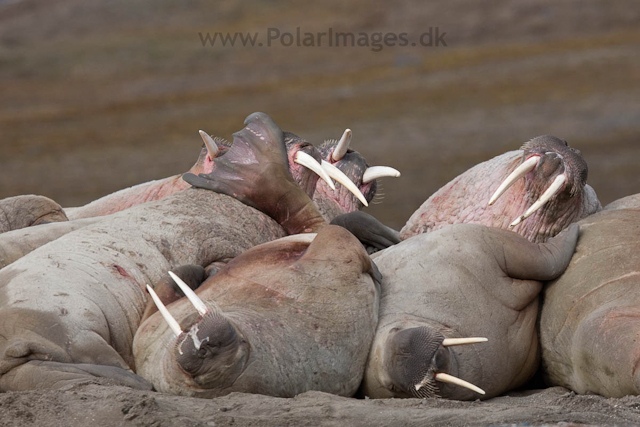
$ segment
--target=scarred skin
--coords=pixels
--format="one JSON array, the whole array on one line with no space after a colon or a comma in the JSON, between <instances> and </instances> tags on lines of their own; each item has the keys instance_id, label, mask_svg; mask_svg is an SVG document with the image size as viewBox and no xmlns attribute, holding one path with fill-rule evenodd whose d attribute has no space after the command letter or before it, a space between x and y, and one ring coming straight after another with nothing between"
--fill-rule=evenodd
<instances>
[{"instance_id":1,"label":"scarred skin","mask_svg":"<svg viewBox=\"0 0 640 427\"><path fill-rule=\"evenodd\" d=\"M640 342L638 335L640 328L640 295L638 291L640 284L640 208L606 210L579 222L581 233L575 255L565 273L556 280L547 285L543 294L544 300L540 317L540 337L544 375L549 384L562 386L582 394L594 393L609 397L617 397L640 394Z\"/></svg>"},{"instance_id":2,"label":"scarred skin","mask_svg":"<svg viewBox=\"0 0 640 427\"><path fill-rule=\"evenodd\" d=\"M47 197L34 195L25 195L21 196L11 197L0 200L0 233L3 233L27 227L55 222L67 221L67 217L61 206Z\"/></svg>"},{"instance_id":3,"label":"scarred skin","mask_svg":"<svg viewBox=\"0 0 640 427\"><path fill-rule=\"evenodd\" d=\"M470 223L511 230L534 242L543 242L557 234L569 225L602 209L594 190L586 182L588 173L586 163L579 151L569 147L565 141L545 134L526 143L521 150L506 153L472 168L456 178L435 193L414 213L401 231L401 238L406 239L421 233L434 231L451 224ZM560 191L546 205L520 224L510 229L510 224L527 210L545 191L555 177L564 172L569 178ZM524 161L535 155L541 155L541 160L536 169L518 181L498 199L494 205L488 206L490 198L504 180Z\"/></svg>"},{"instance_id":4,"label":"scarred skin","mask_svg":"<svg viewBox=\"0 0 640 427\"><path fill-rule=\"evenodd\" d=\"M439 397L462 400L483 399L493 397L524 384L536 371L539 360L536 321L538 310L538 295L542 287L541 281L553 279L562 273L572 256L578 235L578 226L572 226L564 233L544 244L535 244L512 232L473 224L458 224L411 238L372 256L383 277L380 305L380 319L368 361L362 388L363 394L372 398L411 397ZM440 372L449 374L474 384L487 392L484 396L458 386L435 381L434 375ZM465 346L442 347L443 338L487 337L489 341ZM416 385L422 382L422 388L416 391Z\"/></svg>"},{"instance_id":5,"label":"scarred skin","mask_svg":"<svg viewBox=\"0 0 640 427\"><path fill-rule=\"evenodd\" d=\"M229 196L202 189L187 189L155 202L146 203L112 215L99 222L69 233L21 258L0 271L0 390L23 390L37 388L55 388L98 377L139 388L149 388L150 384L132 373L135 368L130 346L147 304L146 284L159 281L167 270L186 264L207 265L219 259L230 259L256 245L302 230L315 231L325 224L307 195L295 185L288 171L282 133L268 116L257 113L246 118L247 127L234 135L234 147L250 149L258 161L251 166L233 167L244 156L232 148L226 155L217 159L212 177L220 184L228 180L239 198L251 203L253 208ZM261 186L259 193L254 187L256 176L270 176L269 185ZM285 210L295 214L283 220ZM265 141L257 139L256 135L268 136ZM272 218L281 219L281 225Z\"/></svg>"},{"instance_id":6,"label":"scarred skin","mask_svg":"<svg viewBox=\"0 0 640 427\"><path fill-rule=\"evenodd\" d=\"M138 373L153 383L156 390L181 395L210 398L237 392L256 393L290 398L306 391L315 390L346 396L353 395L361 382L364 366L377 321L377 303L378 289L373 277L379 280L375 267L357 239L341 227L327 226L322 228L312 243L277 241L260 245L238 256L195 291L210 308L202 317L185 297L167 306L183 331L177 338L159 313L152 315L137 331L133 349Z\"/></svg>"}]
</instances>

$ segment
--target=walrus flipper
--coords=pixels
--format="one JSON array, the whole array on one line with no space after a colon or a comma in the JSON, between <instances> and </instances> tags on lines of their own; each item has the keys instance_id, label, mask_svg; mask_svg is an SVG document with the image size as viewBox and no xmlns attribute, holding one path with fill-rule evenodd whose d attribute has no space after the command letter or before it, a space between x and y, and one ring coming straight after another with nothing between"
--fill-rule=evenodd
<instances>
[{"instance_id":1,"label":"walrus flipper","mask_svg":"<svg viewBox=\"0 0 640 427\"><path fill-rule=\"evenodd\" d=\"M490 246L495 250L497 260L504 272L509 276L516 279L546 281L552 280L560 276L567 268L575 250L579 234L579 228L578 224L573 224L559 235L551 239L547 243L537 244L531 242L514 233L501 233L500 239Z\"/></svg>"},{"instance_id":2,"label":"walrus flipper","mask_svg":"<svg viewBox=\"0 0 640 427\"><path fill-rule=\"evenodd\" d=\"M333 219L330 224L341 226L351 232L365 247L371 246L378 250L381 250L394 245L400 243L399 232L383 224L374 217L364 212L359 211L356 211L340 215Z\"/></svg>"},{"instance_id":3,"label":"walrus flipper","mask_svg":"<svg viewBox=\"0 0 640 427\"><path fill-rule=\"evenodd\" d=\"M124 369L112 366L88 364L75 364L46 361L32 360L13 369L0 377L0 390L7 391L22 391L38 389L60 389L87 381L92 382L103 380L136 389L145 390L153 390L153 386L147 381L141 377Z\"/></svg>"},{"instance_id":4,"label":"walrus flipper","mask_svg":"<svg viewBox=\"0 0 640 427\"><path fill-rule=\"evenodd\" d=\"M315 231L324 224L324 220L309 197L294 181L290 172L283 132L277 124L265 113L252 113L245 121L246 128L234 134L233 145L226 154L214 160L214 167L212 173L195 175L190 173L183 175L184 180L195 187L207 189L233 197L247 205L256 208L273 218L290 234Z\"/></svg>"}]
</instances>

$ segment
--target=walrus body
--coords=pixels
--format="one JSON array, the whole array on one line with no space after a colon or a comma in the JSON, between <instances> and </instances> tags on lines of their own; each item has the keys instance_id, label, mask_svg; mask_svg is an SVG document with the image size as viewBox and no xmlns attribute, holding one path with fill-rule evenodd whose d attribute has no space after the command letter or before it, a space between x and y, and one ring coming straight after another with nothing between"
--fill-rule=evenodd
<instances>
[{"instance_id":1,"label":"walrus body","mask_svg":"<svg viewBox=\"0 0 640 427\"><path fill-rule=\"evenodd\" d=\"M546 286L540 320L540 335L544 373L549 384L565 386L579 393L595 393L611 397L640 394L640 373L638 369L640 358L640 209L611 209L598 213L579 222L581 233L575 255L565 273L560 277Z\"/></svg>"},{"instance_id":2,"label":"walrus body","mask_svg":"<svg viewBox=\"0 0 640 427\"><path fill-rule=\"evenodd\" d=\"M74 364L104 365L126 371L134 370L131 344L147 302L145 284L155 282L169 269L184 264L205 265L217 259L234 257L253 246L285 235L284 229L266 215L230 197L204 190L193 189L178 193L163 200L139 206L111 216L108 220L72 232L34 251L0 271L0 359L0 390L16 390L64 385L65 381L86 378L86 373L67 371ZM62 367L35 361L58 362Z\"/></svg>"},{"instance_id":3,"label":"walrus body","mask_svg":"<svg viewBox=\"0 0 640 427\"><path fill-rule=\"evenodd\" d=\"M372 256L383 276L379 323L367 366L362 390L365 395L374 398L405 397L442 397L463 400L492 397L523 384L536 372L539 359L536 326L539 294L543 280L549 280L561 274L571 258L577 237L577 227L573 226L564 233L544 244L535 244L510 231L469 224L461 224L413 237ZM483 396L473 391L440 382L439 373L449 374L479 386L487 393ZM463 337L485 337L489 341L458 347L446 340Z\"/></svg>"},{"instance_id":4,"label":"walrus body","mask_svg":"<svg viewBox=\"0 0 640 427\"><path fill-rule=\"evenodd\" d=\"M311 390L321 391L346 396L352 396L360 384L378 316L378 274L360 242L345 229L335 226L326 226L320 230L312 243L291 241L289 237L253 248L234 259L195 291L207 307L207 312L199 314L186 298L179 299L168 306L169 311L178 321L181 331L173 332L158 311L141 325L134 342L134 355L138 373L153 383L157 390L174 394L210 398L234 392L244 392L290 397Z\"/></svg>"},{"instance_id":5,"label":"walrus body","mask_svg":"<svg viewBox=\"0 0 640 427\"><path fill-rule=\"evenodd\" d=\"M44 196L30 195L19 196L11 197L0 200L0 233L3 233L28 227L47 223L56 222L67 221L68 219L61 206L54 201Z\"/></svg>"}]
</instances>

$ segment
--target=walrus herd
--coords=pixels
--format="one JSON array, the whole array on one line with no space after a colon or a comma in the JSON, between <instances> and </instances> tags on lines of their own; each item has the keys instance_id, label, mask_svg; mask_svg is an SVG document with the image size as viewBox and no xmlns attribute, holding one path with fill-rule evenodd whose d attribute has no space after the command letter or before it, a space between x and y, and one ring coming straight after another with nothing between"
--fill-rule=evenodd
<instances>
[{"instance_id":1,"label":"walrus herd","mask_svg":"<svg viewBox=\"0 0 640 427\"><path fill-rule=\"evenodd\" d=\"M602 208L594 190L587 184L588 166L581 153L563 140L549 135L538 136L515 150L473 167L428 198L398 233L360 210L374 198L380 178L401 176L395 168L369 165L350 145L351 131L317 146L281 128L265 113L252 113L230 143L199 131L204 144L193 167L186 173L124 189L81 207L65 208L42 196L19 196L0 200L0 391L60 388L88 380L194 397L211 398L239 391L289 398L312 390L347 396L376 398L433 397L464 400L487 399L521 386L540 372L548 385L561 385L577 392L616 397L640 393L640 219L640 195L630 196Z\"/></svg>"}]
</instances>

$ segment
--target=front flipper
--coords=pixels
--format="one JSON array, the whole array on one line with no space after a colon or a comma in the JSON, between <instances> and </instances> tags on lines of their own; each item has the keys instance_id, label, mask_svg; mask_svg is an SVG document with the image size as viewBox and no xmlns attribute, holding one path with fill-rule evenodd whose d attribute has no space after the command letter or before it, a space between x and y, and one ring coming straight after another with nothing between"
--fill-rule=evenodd
<instances>
[{"instance_id":1,"label":"front flipper","mask_svg":"<svg viewBox=\"0 0 640 427\"><path fill-rule=\"evenodd\" d=\"M0 391L22 391L40 389L59 389L85 382L105 382L129 387L141 390L153 390L153 386L143 378L133 373L118 367L101 365L85 364L75 364L33 360L14 368L0 377Z\"/></svg>"},{"instance_id":2,"label":"front flipper","mask_svg":"<svg viewBox=\"0 0 640 427\"><path fill-rule=\"evenodd\" d=\"M282 129L265 113L252 113L245 121L246 127L235 134L232 146L226 154L214 160L213 172L196 176L190 173L183 175L183 179L193 186L210 190L228 195L267 214L279 223L290 234L315 231L324 224L324 220L309 197L294 181L289 170L288 159Z\"/></svg>"},{"instance_id":3,"label":"front flipper","mask_svg":"<svg viewBox=\"0 0 640 427\"><path fill-rule=\"evenodd\" d=\"M184 294L168 273L152 286L154 290L162 302L165 306L183 297ZM205 269L198 265L184 265L173 269L172 272L185 281L191 289L197 289L206 278ZM158 310L151 298L149 298L141 320L140 324L153 314Z\"/></svg>"},{"instance_id":4,"label":"front flipper","mask_svg":"<svg viewBox=\"0 0 640 427\"><path fill-rule=\"evenodd\" d=\"M338 225L348 230L366 246L371 246L378 250L382 250L393 245L400 243L399 232L383 224L374 217L366 213L359 211L355 211L338 216L331 221L331 225Z\"/></svg>"}]
</instances>

